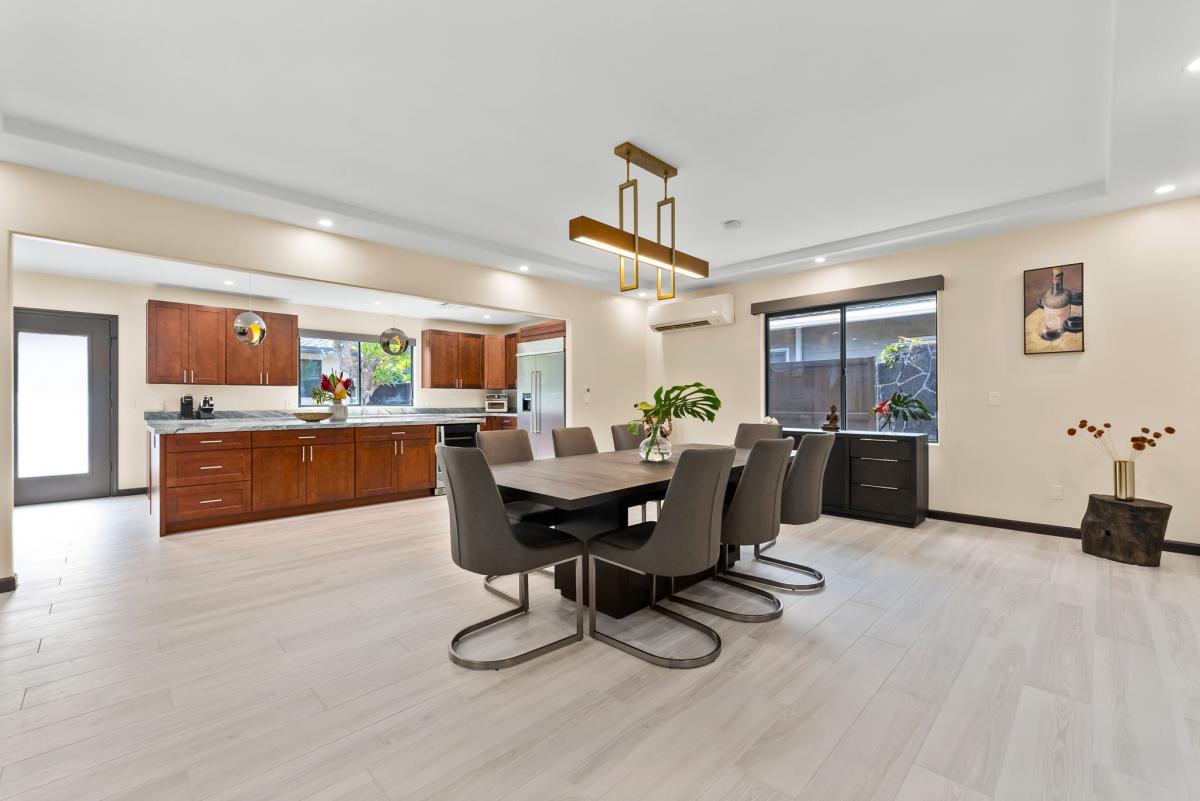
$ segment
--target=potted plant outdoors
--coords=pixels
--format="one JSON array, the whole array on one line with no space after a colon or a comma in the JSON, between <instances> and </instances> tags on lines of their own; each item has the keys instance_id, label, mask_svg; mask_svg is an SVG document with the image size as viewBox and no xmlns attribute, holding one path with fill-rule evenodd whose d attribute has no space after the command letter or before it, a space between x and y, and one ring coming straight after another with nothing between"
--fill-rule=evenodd
<instances>
[{"instance_id":1,"label":"potted plant outdoors","mask_svg":"<svg viewBox=\"0 0 1200 801\"><path fill-rule=\"evenodd\" d=\"M879 421L879 430L888 431L892 430L897 419L906 422L913 420L927 421L932 419L931 413L923 403L913 395L900 392L896 392L889 398L882 401L872 409L873 413L883 418Z\"/></svg>"},{"instance_id":2,"label":"potted plant outdoors","mask_svg":"<svg viewBox=\"0 0 1200 801\"><path fill-rule=\"evenodd\" d=\"M698 382L686 385L677 385L667 389L661 386L654 392L652 402L644 401L633 405L642 415L628 424L627 429L631 434L642 433L647 436L640 444L638 449L643 462L665 462L671 458L672 447L668 438L673 420L689 417L711 423L722 404L714 390Z\"/></svg>"},{"instance_id":3,"label":"potted plant outdoors","mask_svg":"<svg viewBox=\"0 0 1200 801\"><path fill-rule=\"evenodd\" d=\"M313 401L319 405L332 404L332 421L346 421L348 411L344 403L354 388L353 380L340 371L336 374L331 371L328 375L322 375L320 383L314 387L310 395Z\"/></svg>"}]
</instances>

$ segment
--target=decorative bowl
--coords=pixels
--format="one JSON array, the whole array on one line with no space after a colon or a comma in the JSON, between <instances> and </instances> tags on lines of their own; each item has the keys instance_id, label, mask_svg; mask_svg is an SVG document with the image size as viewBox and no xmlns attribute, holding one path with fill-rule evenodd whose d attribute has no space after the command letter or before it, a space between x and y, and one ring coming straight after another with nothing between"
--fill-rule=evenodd
<instances>
[{"instance_id":1,"label":"decorative bowl","mask_svg":"<svg viewBox=\"0 0 1200 801\"><path fill-rule=\"evenodd\" d=\"M304 422L314 423L329 419L333 415L332 411L296 411L292 412L293 416Z\"/></svg>"}]
</instances>

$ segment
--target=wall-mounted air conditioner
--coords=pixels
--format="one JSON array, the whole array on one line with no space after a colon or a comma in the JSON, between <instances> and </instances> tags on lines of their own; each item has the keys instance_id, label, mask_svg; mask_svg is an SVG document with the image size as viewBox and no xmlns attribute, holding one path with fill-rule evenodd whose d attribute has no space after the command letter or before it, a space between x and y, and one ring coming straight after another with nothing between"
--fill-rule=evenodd
<instances>
[{"instance_id":1,"label":"wall-mounted air conditioner","mask_svg":"<svg viewBox=\"0 0 1200 801\"><path fill-rule=\"evenodd\" d=\"M734 299L732 294L719 294L700 298L688 298L656 304L649 308L648 321L651 329L658 332L731 325L734 321Z\"/></svg>"}]
</instances>

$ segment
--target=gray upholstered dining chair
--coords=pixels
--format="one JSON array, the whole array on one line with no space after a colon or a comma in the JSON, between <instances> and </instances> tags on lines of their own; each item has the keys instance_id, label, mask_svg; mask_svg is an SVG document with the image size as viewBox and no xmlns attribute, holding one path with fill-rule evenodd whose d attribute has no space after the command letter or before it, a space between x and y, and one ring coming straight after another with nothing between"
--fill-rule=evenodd
<instances>
[{"instance_id":1,"label":"gray upholstered dining chair","mask_svg":"<svg viewBox=\"0 0 1200 801\"><path fill-rule=\"evenodd\" d=\"M754 442L730 504L724 515L721 530L721 542L728 546L759 545L775 541L779 533L782 497L793 444L792 438L762 439ZM739 612L673 594L671 600L726 618L746 622L765 622L779 617L784 609L780 600L768 592L730 579L721 573L728 568L728 550L723 555L713 580L740 593L751 595L766 602L768 611L759 613Z\"/></svg>"},{"instance_id":2,"label":"gray upholstered dining chair","mask_svg":"<svg viewBox=\"0 0 1200 801\"><path fill-rule=\"evenodd\" d=\"M637 449L644 437L639 433L630 433L628 429L628 424L611 425L612 437L615 451L632 450Z\"/></svg>"},{"instance_id":3,"label":"gray upholstered dining chair","mask_svg":"<svg viewBox=\"0 0 1200 801\"><path fill-rule=\"evenodd\" d=\"M552 433L553 445L556 457L565 457L598 453L598 449L591 427L553 428Z\"/></svg>"},{"instance_id":4,"label":"gray upholstered dining chair","mask_svg":"<svg viewBox=\"0 0 1200 801\"><path fill-rule=\"evenodd\" d=\"M763 439L778 439L783 436L781 423L740 423L737 428L734 443L735 448L749 449L757 441Z\"/></svg>"},{"instance_id":5,"label":"gray upholstered dining chair","mask_svg":"<svg viewBox=\"0 0 1200 801\"><path fill-rule=\"evenodd\" d=\"M717 563L721 547L721 510L735 453L733 448L692 448L681 452L668 488L662 516L659 520L617 530L591 540L588 545L590 601L589 632L593 638L654 664L672 668L692 668L712 663L721 652L721 640L716 631L699 622L658 604L656 590L657 576L673 577L690 575L707 570ZM648 651L596 628L596 564L598 560L650 576L650 609L675 621L705 634L714 645L707 653L694 657L669 657Z\"/></svg>"},{"instance_id":6,"label":"gray upholstered dining chair","mask_svg":"<svg viewBox=\"0 0 1200 801\"><path fill-rule=\"evenodd\" d=\"M800 525L815 522L822 515L823 481L828 460L836 438L834 433L805 433L801 439L784 483L780 517L783 524ZM760 576L726 570L726 575L794 592L819 590L825 586L825 579L821 572L809 566L763 555L764 552L775 545L775 540L754 546L754 555L757 560L796 571L813 578L811 583L788 583Z\"/></svg>"},{"instance_id":7,"label":"gray upholstered dining chair","mask_svg":"<svg viewBox=\"0 0 1200 801\"><path fill-rule=\"evenodd\" d=\"M583 544L569 535L536 523L511 522L505 510L497 485L482 451L477 448L462 448L437 445L435 454L446 476L446 493L450 516L451 557L459 567L478 574L519 574L519 598L515 599L517 607L462 629L452 637L449 648L450 659L456 664L473 669L499 669L517 664L583 639L584 612L581 597L576 601L576 629L574 633L512 656L488 660L470 659L459 652L459 644L473 634L529 612L528 573L533 570L575 560L577 587L582 581Z\"/></svg>"}]
</instances>

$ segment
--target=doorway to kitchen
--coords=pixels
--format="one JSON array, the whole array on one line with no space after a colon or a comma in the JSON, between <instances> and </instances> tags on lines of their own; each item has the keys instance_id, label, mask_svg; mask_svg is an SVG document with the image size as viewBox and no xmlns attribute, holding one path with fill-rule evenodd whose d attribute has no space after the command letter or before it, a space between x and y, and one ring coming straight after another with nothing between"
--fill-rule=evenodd
<instances>
[{"instance_id":1,"label":"doorway to kitchen","mask_svg":"<svg viewBox=\"0 0 1200 801\"><path fill-rule=\"evenodd\" d=\"M13 500L19 505L115 495L115 433L117 316L19 308L14 310L15 365L15 432L16 474Z\"/></svg>"}]
</instances>

